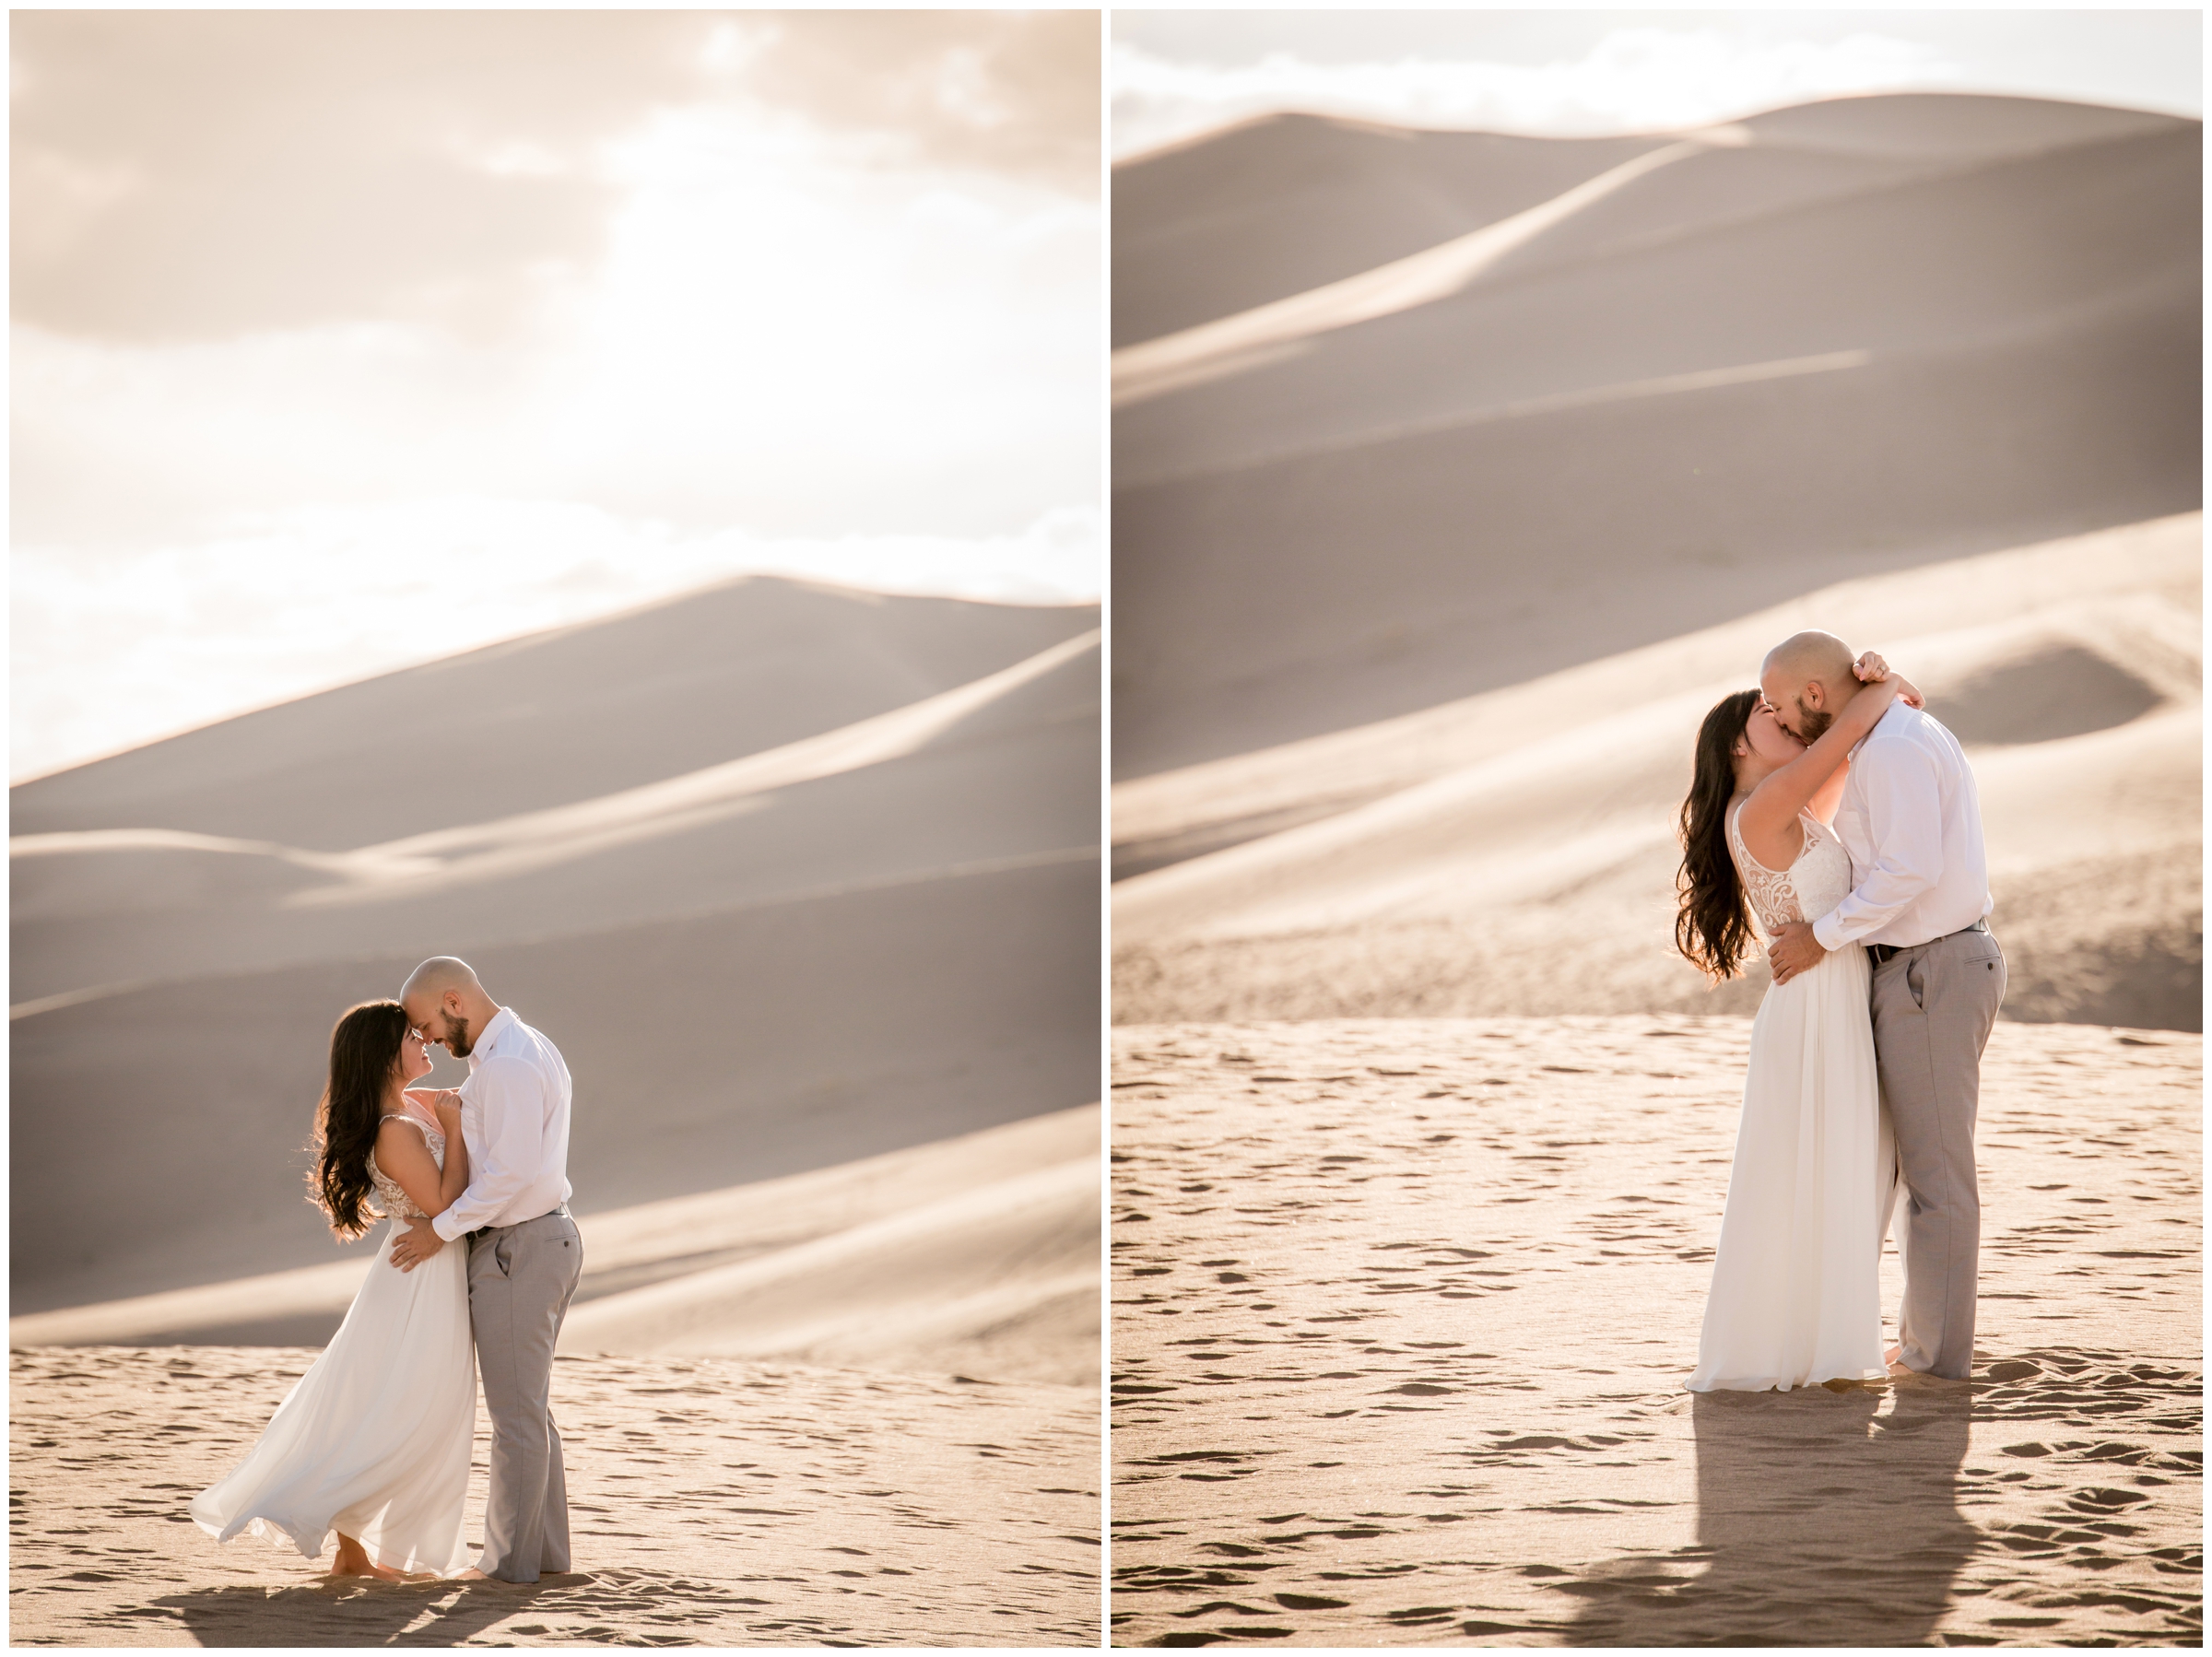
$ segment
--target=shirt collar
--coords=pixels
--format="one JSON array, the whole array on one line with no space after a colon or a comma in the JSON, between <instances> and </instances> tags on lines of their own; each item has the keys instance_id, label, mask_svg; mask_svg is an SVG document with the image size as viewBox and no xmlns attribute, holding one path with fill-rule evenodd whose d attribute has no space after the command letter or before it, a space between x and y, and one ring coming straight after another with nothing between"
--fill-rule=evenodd
<instances>
[{"instance_id":1,"label":"shirt collar","mask_svg":"<svg viewBox=\"0 0 2212 1657\"><path fill-rule=\"evenodd\" d=\"M510 1009L502 1006L487 1024L473 1044L467 1061L472 1074L485 1057L489 1056L489 1051L517 1020Z\"/></svg>"}]
</instances>

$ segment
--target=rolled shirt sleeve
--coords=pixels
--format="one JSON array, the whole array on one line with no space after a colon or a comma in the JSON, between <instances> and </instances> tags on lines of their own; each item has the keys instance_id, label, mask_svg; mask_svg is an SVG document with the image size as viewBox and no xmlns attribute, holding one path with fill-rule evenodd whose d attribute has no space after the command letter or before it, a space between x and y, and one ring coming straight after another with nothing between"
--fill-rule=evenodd
<instances>
[{"instance_id":1,"label":"rolled shirt sleeve","mask_svg":"<svg viewBox=\"0 0 2212 1657\"><path fill-rule=\"evenodd\" d=\"M1877 933L1937 882L1944 872L1941 784L1932 758L1913 743L1894 740L1865 744L1853 764L1865 805L1867 833L1875 849L1875 863L1842 902L1813 924L1815 940L1831 951Z\"/></svg>"},{"instance_id":2,"label":"rolled shirt sleeve","mask_svg":"<svg viewBox=\"0 0 2212 1657\"><path fill-rule=\"evenodd\" d=\"M465 1129L468 1112L477 1114L477 1133L464 1135L471 1160L469 1183L460 1197L431 1221L433 1230L450 1242L492 1219L535 1177L545 1157L546 1110L540 1080L527 1064L519 1058L494 1057L482 1064L463 1088Z\"/></svg>"}]
</instances>

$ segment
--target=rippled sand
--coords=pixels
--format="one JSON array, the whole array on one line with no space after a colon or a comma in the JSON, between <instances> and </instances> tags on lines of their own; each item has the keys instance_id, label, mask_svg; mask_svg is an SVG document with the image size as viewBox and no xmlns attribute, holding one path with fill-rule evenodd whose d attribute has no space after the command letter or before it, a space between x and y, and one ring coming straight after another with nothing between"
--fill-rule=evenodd
<instances>
[{"instance_id":1,"label":"rippled sand","mask_svg":"<svg viewBox=\"0 0 2212 1657\"><path fill-rule=\"evenodd\" d=\"M1113 1637L1118 1644L2193 1644L2201 1635L2200 1036L2003 1023L1985 1060L1980 1150L1984 1205L1981 1321L1974 1378L1697 1398L1680 1390L1692 1361L1735 1129L1748 1020L1684 1017L1128 1026L1116 1031ZM1898 1299L1894 1255L1885 1261L1886 1309Z\"/></svg>"},{"instance_id":2,"label":"rippled sand","mask_svg":"<svg viewBox=\"0 0 2212 1657\"><path fill-rule=\"evenodd\" d=\"M554 1404L566 1441L576 1572L517 1585L331 1583L295 1553L247 1536L221 1547L189 1522L185 1504L235 1462L314 1353L295 1348L34 1348L11 1354L11 1642L36 1645L1094 1645L1099 1634L1098 1409L1094 1392L1053 1386L985 1384L710 1358L561 1357L555 1368ZM480 1540L486 1443L480 1407L467 1534Z\"/></svg>"}]
</instances>

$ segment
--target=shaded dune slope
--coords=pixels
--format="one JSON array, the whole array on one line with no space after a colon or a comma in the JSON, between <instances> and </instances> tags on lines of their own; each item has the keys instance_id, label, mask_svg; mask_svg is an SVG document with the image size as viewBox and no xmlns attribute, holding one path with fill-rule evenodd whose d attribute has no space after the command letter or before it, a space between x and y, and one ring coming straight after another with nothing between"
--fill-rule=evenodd
<instances>
[{"instance_id":1,"label":"shaded dune slope","mask_svg":"<svg viewBox=\"0 0 2212 1657\"><path fill-rule=\"evenodd\" d=\"M570 1162L580 1215L830 1166L1084 1103L1097 1096L1097 610L912 602L759 581L465 657L299 701L18 789L13 1018L14 1306L31 1312L330 1261L330 1240L300 1196L305 1139L331 1020L348 1003L394 993L413 962L438 949L466 954L500 997L559 1040L580 1084ZM449 761L423 760L414 729L439 722L445 672L468 687ZM404 753L430 781L382 817L370 807ZM563 711L598 720L601 689L622 711L582 730Z\"/></svg>"},{"instance_id":2,"label":"shaded dune slope","mask_svg":"<svg viewBox=\"0 0 2212 1657\"><path fill-rule=\"evenodd\" d=\"M1646 170L1506 249L1441 294L1337 327L1309 319L1265 347L1218 351L1116 393L1116 776L1135 777L1405 713L1748 613L1850 570L1895 569L2193 509L2199 503L2199 124L2018 99L1872 98L1782 111L1639 160ZM1256 155L1266 132L1247 128L1215 159L1257 197L1289 186ZM1118 189L1116 246L1145 247L1147 192ZM1224 237L1218 258L1276 268L1268 242ZM1335 229L1316 210L1300 220L1316 241Z\"/></svg>"}]
</instances>

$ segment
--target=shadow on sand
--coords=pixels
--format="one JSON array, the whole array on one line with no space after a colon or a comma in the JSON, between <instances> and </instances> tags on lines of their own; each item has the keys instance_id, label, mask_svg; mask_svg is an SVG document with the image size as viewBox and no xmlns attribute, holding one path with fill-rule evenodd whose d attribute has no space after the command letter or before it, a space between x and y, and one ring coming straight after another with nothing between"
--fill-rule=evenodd
<instances>
[{"instance_id":1,"label":"shadow on sand","mask_svg":"<svg viewBox=\"0 0 2212 1657\"><path fill-rule=\"evenodd\" d=\"M529 1608L539 1598L591 1581L584 1575L548 1576L535 1585L487 1584L461 1585L450 1581L389 1584L350 1581L278 1589L253 1585L216 1587L167 1596L150 1603L180 1617L194 1641L203 1647L399 1646L456 1646Z\"/></svg>"},{"instance_id":2,"label":"shadow on sand","mask_svg":"<svg viewBox=\"0 0 2212 1657\"><path fill-rule=\"evenodd\" d=\"M1912 1377L1890 1384L1781 1393L1711 1393L1692 1399L1699 1510L1697 1547L1623 1561L1562 1590L1589 1597L1564 1637L1569 1644L1594 1646L1800 1645L1906 1646L1927 1643L1962 1568L1980 1545L1980 1535L1958 1510L1959 1475L1967 1451L1975 1392L1970 1385Z\"/></svg>"}]
</instances>

